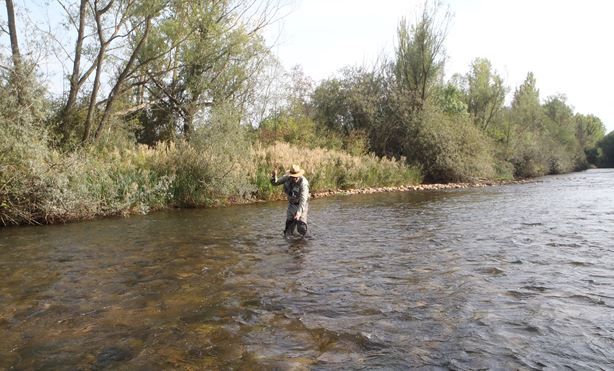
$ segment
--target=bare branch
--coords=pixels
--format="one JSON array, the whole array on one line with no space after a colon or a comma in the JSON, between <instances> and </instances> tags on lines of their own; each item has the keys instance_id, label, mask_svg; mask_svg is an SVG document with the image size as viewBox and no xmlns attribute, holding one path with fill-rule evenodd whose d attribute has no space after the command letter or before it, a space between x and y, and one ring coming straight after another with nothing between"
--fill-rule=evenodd
<instances>
[{"instance_id":1,"label":"bare branch","mask_svg":"<svg viewBox=\"0 0 614 371\"><path fill-rule=\"evenodd\" d=\"M115 0L110 0L109 3L100 10L98 11L99 15L102 15L108 11L112 6ZM96 4L98 3L98 0L95 0Z\"/></svg>"},{"instance_id":2,"label":"bare branch","mask_svg":"<svg viewBox=\"0 0 614 371\"><path fill-rule=\"evenodd\" d=\"M71 14L69 9L68 8L61 0L57 0L57 3L62 7L69 19L71 24L75 27L76 30L78 30L78 23Z\"/></svg>"}]
</instances>

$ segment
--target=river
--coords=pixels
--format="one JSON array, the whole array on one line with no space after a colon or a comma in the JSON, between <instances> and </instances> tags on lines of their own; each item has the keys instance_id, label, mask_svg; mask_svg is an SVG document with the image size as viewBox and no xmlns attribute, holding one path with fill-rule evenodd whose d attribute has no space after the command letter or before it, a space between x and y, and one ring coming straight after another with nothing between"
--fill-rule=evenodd
<instances>
[{"instance_id":1,"label":"river","mask_svg":"<svg viewBox=\"0 0 614 371\"><path fill-rule=\"evenodd\" d=\"M217 209L181 210L127 218L112 218L64 225L0 229L0 369L409 369L560 369L593 370L614 368L614 169L544 177L529 183L457 190L389 193L333 197L311 200L309 240L287 241L281 237L286 204L275 202Z\"/></svg>"}]
</instances>

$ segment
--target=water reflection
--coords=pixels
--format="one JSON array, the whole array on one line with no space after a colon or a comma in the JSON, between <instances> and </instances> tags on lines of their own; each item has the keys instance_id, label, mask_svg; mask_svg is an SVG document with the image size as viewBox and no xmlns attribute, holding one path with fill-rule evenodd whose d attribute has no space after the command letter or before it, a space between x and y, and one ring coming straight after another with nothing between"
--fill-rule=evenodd
<instances>
[{"instance_id":1,"label":"water reflection","mask_svg":"<svg viewBox=\"0 0 614 371\"><path fill-rule=\"evenodd\" d=\"M599 369L614 360L611 313L614 302L614 250L611 246L614 206L613 171L592 171L542 179L535 183L492 188L420 193L397 193L318 199L311 202L311 239L287 241L280 236L285 216L284 203L271 203L212 210L183 210L126 219L108 219L70 225L6 229L0 232L1 263L0 268L0 368L249 368L279 369L396 368L548 368Z\"/></svg>"}]
</instances>

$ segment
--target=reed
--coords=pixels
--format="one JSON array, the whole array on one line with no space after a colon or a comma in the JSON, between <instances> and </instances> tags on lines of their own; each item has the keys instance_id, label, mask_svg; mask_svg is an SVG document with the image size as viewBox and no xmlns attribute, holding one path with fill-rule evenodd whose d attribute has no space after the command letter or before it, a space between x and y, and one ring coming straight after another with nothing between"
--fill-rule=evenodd
<instances>
[{"instance_id":1,"label":"reed","mask_svg":"<svg viewBox=\"0 0 614 371\"><path fill-rule=\"evenodd\" d=\"M204 207L272 199L282 197L280 187L272 187L269 180L271 171L276 168L282 171L295 162L304 168L313 192L341 189L418 184L421 180L420 172L415 168L407 166L403 160L380 158L373 155L353 156L343 151L317 148L311 150L281 142L266 146L258 143L252 145L247 141L238 146L236 140L226 142L209 132L202 140L180 141L151 147L105 143L70 152L63 153L47 145L46 138L33 136L30 131L9 130L5 126L0 137L1 157L0 190L0 225L59 223L111 215L145 214L151 211L169 207Z\"/></svg>"},{"instance_id":2,"label":"reed","mask_svg":"<svg viewBox=\"0 0 614 371\"><path fill-rule=\"evenodd\" d=\"M265 199L275 197L281 192L273 190L268 179L272 170L277 169L281 171L293 164L299 164L306 172L306 176L310 182L311 191L316 192L329 190L417 184L421 182L420 170L407 165L403 159L399 160L378 157L372 154L357 156L353 156L343 151L317 148L313 149L294 146L287 143L278 142L272 145L266 146L257 143L253 148L254 160L257 165L254 181L258 189L257 197Z\"/></svg>"}]
</instances>

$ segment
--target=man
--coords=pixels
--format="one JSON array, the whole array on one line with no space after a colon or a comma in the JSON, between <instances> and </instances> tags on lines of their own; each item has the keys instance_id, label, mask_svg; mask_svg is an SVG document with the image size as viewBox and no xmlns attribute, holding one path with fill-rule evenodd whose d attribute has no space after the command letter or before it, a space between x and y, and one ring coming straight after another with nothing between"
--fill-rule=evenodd
<instances>
[{"instance_id":1,"label":"man","mask_svg":"<svg viewBox=\"0 0 614 371\"><path fill-rule=\"evenodd\" d=\"M292 234L295 226L299 233L303 236L307 233L307 220L309 192L309 183L304 176L304 170L297 165L292 165L290 169L286 171L286 174L277 179L277 170L274 170L271 179L271 184L276 185L283 184L285 193L287 194L288 201L288 205L285 230L284 231L284 236Z\"/></svg>"}]
</instances>

